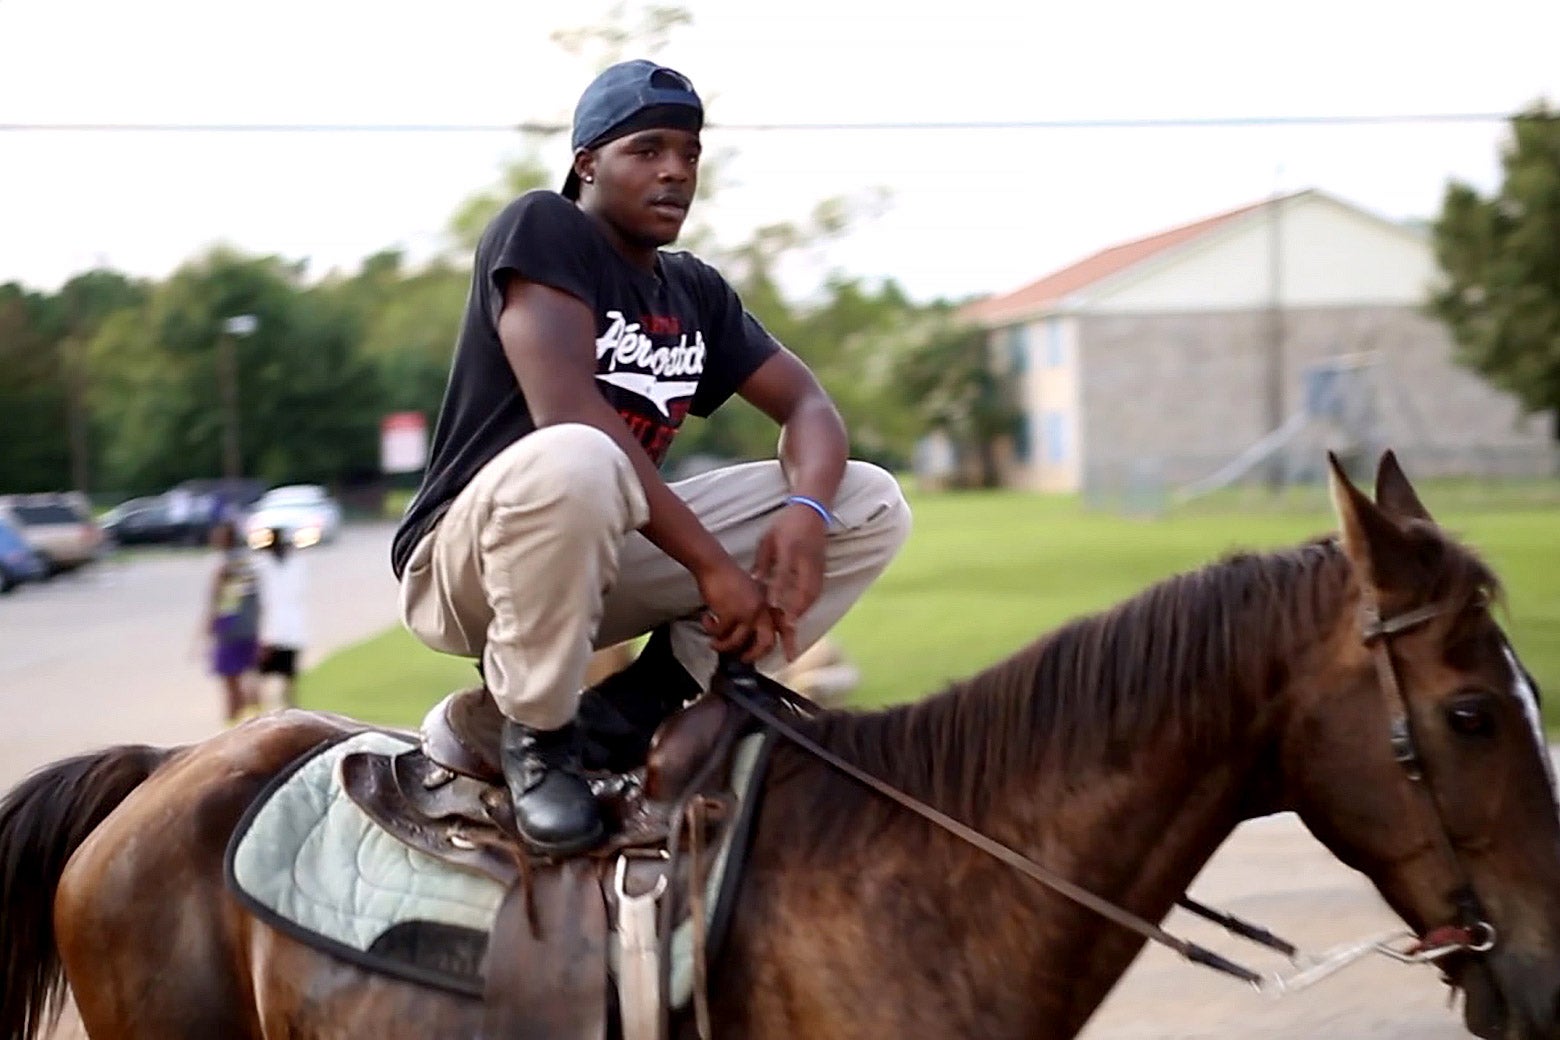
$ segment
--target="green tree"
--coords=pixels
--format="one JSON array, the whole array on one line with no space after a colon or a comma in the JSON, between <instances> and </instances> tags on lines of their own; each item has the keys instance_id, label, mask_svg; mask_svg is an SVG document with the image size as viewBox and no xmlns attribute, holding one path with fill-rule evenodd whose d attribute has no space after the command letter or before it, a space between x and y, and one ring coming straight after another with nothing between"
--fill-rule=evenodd
<instances>
[{"instance_id":1,"label":"green tree","mask_svg":"<svg viewBox=\"0 0 1560 1040\"><path fill-rule=\"evenodd\" d=\"M65 486L69 473L64 385L59 373L58 356L50 337L47 297L13 283L0 285L0 445L0 491L14 492L52 490Z\"/></svg>"},{"instance_id":2,"label":"green tree","mask_svg":"<svg viewBox=\"0 0 1560 1040\"><path fill-rule=\"evenodd\" d=\"M401 253L387 250L365 260L357 274L328 282L321 291L351 315L356 331L357 353L376 372L378 402L383 411L420 411L431 419L440 404L470 278L468 271L442 258L416 270L406 270Z\"/></svg>"},{"instance_id":3,"label":"green tree","mask_svg":"<svg viewBox=\"0 0 1560 1040\"><path fill-rule=\"evenodd\" d=\"M905 464L921 427L914 410L905 406L897 386L905 361L919 340L923 309L913 304L891 278L872 286L862 279L835 275L826 282L823 301L801 314L792 347L807 360L848 421L854 454L891 467Z\"/></svg>"},{"instance_id":4,"label":"green tree","mask_svg":"<svg viewBox=\"0 0 1560 1040\"><path fill-rule=\"evenodd\" d=\"M937 304L920 314L910 336L895 383L904 406L915 413L920 431L941 430L953 444L962 464L973 460L980 486L995 487L1000 481L995 446L1000 439L1012 435L1022 417L1012 397L1011 388L993 372L986 353L983 332L958 321L953 305Z\"/></svg>"},{"instance_id":5,"label":"green tree","mask_svg":"<svg viewBox=\"0 0 1560 1040\"><path fill-rule=\"evenodd\" d=\"M147 296L148 288L116 271L99 269L70 278L51 301L53 346L57 352L70 460L70 486L83 491L92 489L94 482L96 446L102 443L102 433L89 405L92 377L88 354L89 344L109 318L119 312L140 306Z\"/></svg>"},{"instance_id":6,"label":"green tree","mask_svg":"<svg viewBox=\"0 0 1560 1040\"><path fill-rule=\"evenodd\" d=\"M1511 140L1502 154L1503 181L1497 193L1487 199L1465 183L1449 184L1433 231L1436 256L1446 280L1432 295L1430 310L1449 326L1459 347L1458 358L1516 396L1529 412L1548 411L1555 420L1555 436L1560 439L1560 114L1541 104L1511 120Z\"/></svg>"},{"instance_id":7,"label":"green tree","mask_svg":"<svg viewBox=\"0 0 1560 1040\"><path fill-rule=\"evenodd\" d=\"M75 276L55 294L30 292L15 284L0 286L0 442L8 446L0 458L0 490L19 491L70 488L89 490L92 484L93 420L87 403L91 376L85 348L109 316L121 309L138 305L146 289L114 271L96 270Z\"/></svg>"},{"instance_id":8,"label":"green tree","mask_svg":"<svg viewBox=\"0 0 1560 1040\"><path fill-rule=\"evenodd\" d=\"M158 489L188 478L221 474L224 421L218 359L224 321L237 315L253 315L257 323L253 334L233 338L242 473L272 482L333 482L375 470L380 387L372 369L357 353L357 327L350 312L326 291L304 286L302 267L273 257L253 258L219 250L181 268L137 309L119 311L108 320L89 346L93 407L109 435L103 463L119 489L129 491Z\"/></svg>"}]
</instances>

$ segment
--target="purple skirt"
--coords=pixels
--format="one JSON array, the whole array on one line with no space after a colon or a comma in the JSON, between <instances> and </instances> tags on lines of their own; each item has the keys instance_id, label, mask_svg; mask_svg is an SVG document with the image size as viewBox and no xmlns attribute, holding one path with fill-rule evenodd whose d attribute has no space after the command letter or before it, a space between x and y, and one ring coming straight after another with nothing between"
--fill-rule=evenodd
<instances>
[{"instance_id":1,"label":"purple skirt","mask_svg":"<svg viewBox=\"0 0 1560 1040\"><path fill-rule=\"evenodd\" d=\"M253 669L256 665L258 658L258 641L254 639L242 640L228 640L218 639L215 644L213 655L213 669L219 676L228 677L240 675Z\"/></svg>"}]
</instances>

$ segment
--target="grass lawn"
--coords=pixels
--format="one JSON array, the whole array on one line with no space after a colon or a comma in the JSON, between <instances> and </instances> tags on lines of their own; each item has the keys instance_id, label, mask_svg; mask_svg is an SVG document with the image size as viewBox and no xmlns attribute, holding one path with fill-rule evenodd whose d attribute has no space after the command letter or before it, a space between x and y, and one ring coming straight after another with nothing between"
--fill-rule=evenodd
<instances>
[{"instance_id":1,"label":"grass lawn","mask_svg":"<svg viewBox=\"0 0 1560 1040\"><path fill-rule=\"evenodd\" d=\"M416 641L403 627L397 625L380 634L335 653L299 676L298 699L302 707L336 712L370 722L404 726L415 726L430 707L450 691L477 683L477 676L472 661L435 653Z\"/></svg>"},{"instance_id":2,"label":"grass lawn","mask_svg":"<svg viewBox=\"0 0 1560 1040\"><path fill-rule=\"evenodd\" d=\"M1244 501L1236 512L1215 500L1161 519L1136 519L1086 510L1074 499L1009 492L916 495L916 528L902 556L836 630L836 636L865 676L855 702L864 706L914 699L992 663L1071 617L1101 609L1175 572L1200 566L1235 548L1267 548L1290 544L1333 528L1322 494L1291 496L1272 508L1254 509ZM1432 486L1423 495L1439 521L1482 551L1508 585L1509 629L1524 662L1551 694L1544 705L1551 727L1560 724L1560 509L1552 496L1497 498L1498 505L1481 505L1478 494L1453 494L1443 509ZM413 723L445 691L475 680L469 663L428 652L398 628L331 657L303 678L300 692L304 704L382 722Z\"/></svg>"}]
</instances>

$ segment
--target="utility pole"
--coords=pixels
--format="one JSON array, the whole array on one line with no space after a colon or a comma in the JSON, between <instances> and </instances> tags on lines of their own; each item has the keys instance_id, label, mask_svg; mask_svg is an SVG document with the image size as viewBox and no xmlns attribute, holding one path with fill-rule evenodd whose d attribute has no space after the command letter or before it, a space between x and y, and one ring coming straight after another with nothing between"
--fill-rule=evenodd
<instances>
[{"instance_id":1,"label":"utility pole","mask_svg":"<svg viewBox=\"0 0 1560 1040\"><path fill-rule=\"evenodd\" d=\"M75 335L60 341L59 347L64 386L72 488L80 492L88 494L90 481L88 414L86 399L86 343Z\"/></svg>"},{"instance_id":2,"label":"utility pole","mask_svg":"<svg viewBox=\"0 0 1560 1040\"><path fill-rule=\"evenodd\" d=\"M1281 208L1284 200L1276 185L1268 209L1268 259L1269 305L1266 317L1266 360L1265 399L1266 424L1269 431L1278 431L1285 423L1285 334L1283 308ZM1286 477L1285 454L1281 447L1273 456L1268 465L1268 482L1275 492L1283 487Z\"/></svg>"},{"instance_id":3,"label":"utility pole","mask_svg":"<svg viewBox=\"0 0 1560 1040\"><path fill-rule=\"evenodd\" d=\"M218 343L218 379L223 412L223 473L226 478L239 478L242 474L240 435L240 421L238 397L238 369L236 353L236 337L250 335L258 328L258 322L254 315L243 314L228 318L223 322Z\"/></svg>"}]
</instances>

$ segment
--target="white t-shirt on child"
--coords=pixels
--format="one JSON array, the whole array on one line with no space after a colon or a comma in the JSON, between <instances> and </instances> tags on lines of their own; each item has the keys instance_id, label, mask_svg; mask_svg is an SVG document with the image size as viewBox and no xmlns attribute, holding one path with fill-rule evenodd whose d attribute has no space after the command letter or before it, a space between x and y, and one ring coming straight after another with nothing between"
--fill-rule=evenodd
<instances>
[{"instance_id":1,"label":"white t-shirt on child","mask_svg":"<svg viewBox=\"0 0 1560 1040\"><path fill-rule=\"evenodd\" d=\"M299 550L290 550L284 558L279 559L272 550L266 549L254 553L254 569L258 579L260 603L260 641L263 645L302 649L306 644L306 569Z\"/></svg>"}]
</instances>

